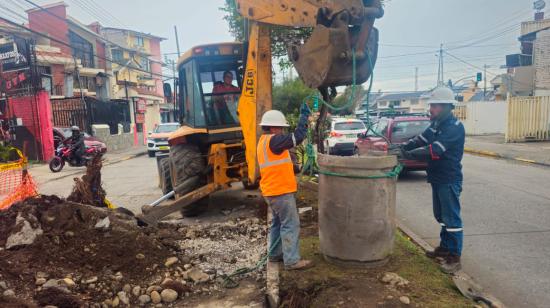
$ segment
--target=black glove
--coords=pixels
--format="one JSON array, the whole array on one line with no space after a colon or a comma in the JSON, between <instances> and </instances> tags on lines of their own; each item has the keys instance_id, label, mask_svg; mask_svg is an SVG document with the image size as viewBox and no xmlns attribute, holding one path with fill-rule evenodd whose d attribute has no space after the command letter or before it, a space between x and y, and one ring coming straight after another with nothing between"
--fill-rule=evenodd
<instances>
[{"instance_id":1,"label":"black glove","mask_svg":"<svg viewBox=\"0 0 550 308\"><path fill-rule=\"evenodd\" d=\"M303 103L300 109L300 115L304 117L309 117L309 116L311 113L311 111L309 107L306 103Z\"/></svg>"},{"instance_id":2,"label":"black glove","mask_svg":"<svg viewBox=\"0 0 550 308\"><path fill-rule=\"evenodd\" d=\"M411 160L430 161L431 159L431 154L427 146L426 147L422 147L414 149L410 151L402 151L403 158L406 159Z\"/></svg>"}]
</instances>

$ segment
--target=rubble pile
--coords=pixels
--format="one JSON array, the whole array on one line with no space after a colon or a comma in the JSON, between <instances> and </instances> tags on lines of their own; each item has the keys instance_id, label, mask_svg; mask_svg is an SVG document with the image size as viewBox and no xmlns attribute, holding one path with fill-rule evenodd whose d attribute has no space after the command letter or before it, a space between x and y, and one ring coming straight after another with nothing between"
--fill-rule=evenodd
<instances>
[{"instance_id":1,"label":"rubble pile","mask_svg":"<svg viewBox=\"0 0 550 308\"><path fill-rule=\"evenodd\" d=\"M184 233L184 239L179 242L182 249L192 255L199 256L201 263L197 266L203 271L210 274L214 274L218 277L229 274L240 268L254 266L266 252L266 247L267 229L266 224L257 218L238 218L222 223L216 223L189 227L178 230ZM248 275L255 275L255 279L259 281L265 279L265 272L259 271Z\"/></svg>"},{"instance_id":2,"label":"rubble pile","mask_svg":"<svg viewBox=\"0 0 550 308\"><path fill-rule=\"evenodd\" d=\"M157 228L139 228L135 219L131 216L111 210L65 201L58 198L41 196L15 205L8 210L0 213L0 307L40 307L50 305L58 307L178 307L184 305L188 298L213 295L225 292L221 286L223 275L243 266L254 266L265 250L265 226L258 218L238 219L224 223L194 226L162 225ZM262 274L250 273L258 281L265 279Z\"/></svg>"}]
</instances>

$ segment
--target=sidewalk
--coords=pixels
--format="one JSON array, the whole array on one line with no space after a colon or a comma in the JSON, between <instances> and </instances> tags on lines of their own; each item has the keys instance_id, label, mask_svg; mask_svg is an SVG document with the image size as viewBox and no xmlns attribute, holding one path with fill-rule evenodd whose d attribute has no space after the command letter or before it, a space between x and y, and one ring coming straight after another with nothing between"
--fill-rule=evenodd
<instances>
[{"instance_id":1,"label":"sidewalk","mask_svg":"<svg viewBox=\"0 0 550 308\"><path fill-rule=\"evenodd\" d=\"M74 168L66 165L60 173L53 173L51 172L47 163L44 164L33 164L29 166L29 170L34 179L37 181L37 184L41 184L48 181L55 180L85 172L85 168ZM109 152L104 155L104 165L109 165L113 164L147 154L146 147L144 146L137 146L126 150Z\"/></svg>"},{"instance_id":2,"label":"sidewalk","mask_svg":"<svg viewBox=\"0 0 550 308\"><path fill-rule=\"evenodd\" d=\"M550 166L550 141L544 142L507 143L504 143L504 135L488 135L484 136L466 136L465 153L476 154L494 157L513 160L547 166Z\"/></svg>"}]
</instances>

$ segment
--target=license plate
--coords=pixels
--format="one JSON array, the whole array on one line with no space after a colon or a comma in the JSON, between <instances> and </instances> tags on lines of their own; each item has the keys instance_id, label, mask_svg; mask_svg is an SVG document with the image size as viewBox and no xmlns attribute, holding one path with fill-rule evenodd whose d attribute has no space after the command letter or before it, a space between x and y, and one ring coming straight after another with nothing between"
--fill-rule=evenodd
<instances>
[{"instance_id":1,"label":"license plate","mask_svg":"<svg viewBox=\"0 0 550 308\"><path fill-rule=\"evenodd\" d=\"M346 137L349 138L356 138L357 136L357 134L347 134Z\"/></svg>"},{"instance_id":2,"label":"license plate","mask_svg":"<svg viewBox=\"0 0 550 308\"><path fill-rule=\"evenodd\" d=\"M169 150L170 149L169 146L159 146L159 150L162 151Z\"/></svg>"}]
</instances>

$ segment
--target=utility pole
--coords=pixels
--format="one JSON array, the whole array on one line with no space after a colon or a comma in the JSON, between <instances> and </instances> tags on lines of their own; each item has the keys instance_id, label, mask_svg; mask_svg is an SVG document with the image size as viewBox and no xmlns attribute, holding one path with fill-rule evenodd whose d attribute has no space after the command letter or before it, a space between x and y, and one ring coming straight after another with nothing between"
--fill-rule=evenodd
<instances>
[{"instance_id":1,"label":"utility pole","mask_svg":"<svg viewBox=\"0 0 550 308\"><path fill-rule=\"evenodd\" d=\"M486 97L487 87L487 67L488 67L486 63L484 66L484 77L483 75L484 79L484 101Z\"/></svg>"},{"instance_id":2,"label":"utility pole","mask_svg":"<svg viewBox=\"0 0 550 308\"><path fill-rule=\"evenodd\" d=\"M179 40L178 36L177 27L178 26L174 25L175 37L176 44L178 57L178 59L181 53L180 52Z\"/></svg>"},{"instance_id":3,"label":"utility pole","mask_svg":"<svg viewBox=\"0 0 550 308\"><path fill-rule=\"evenodd\" d=\"M415 67L415 92L419 91L418 90L418 71L419 71L418 67Z\"/></svg>"},{"instance_id":4,"label":"utility pole","mask_svg":"<svg viewBox=\"0 0 550 308\"><path fill-rule=\"evenodd\" d=\"M444 85L445 81L444 80L444 68L443 49L443 44L440 45L439 56L438 77L438 80L437 85L440 86Z\"/></svg>"}]
</instances>

